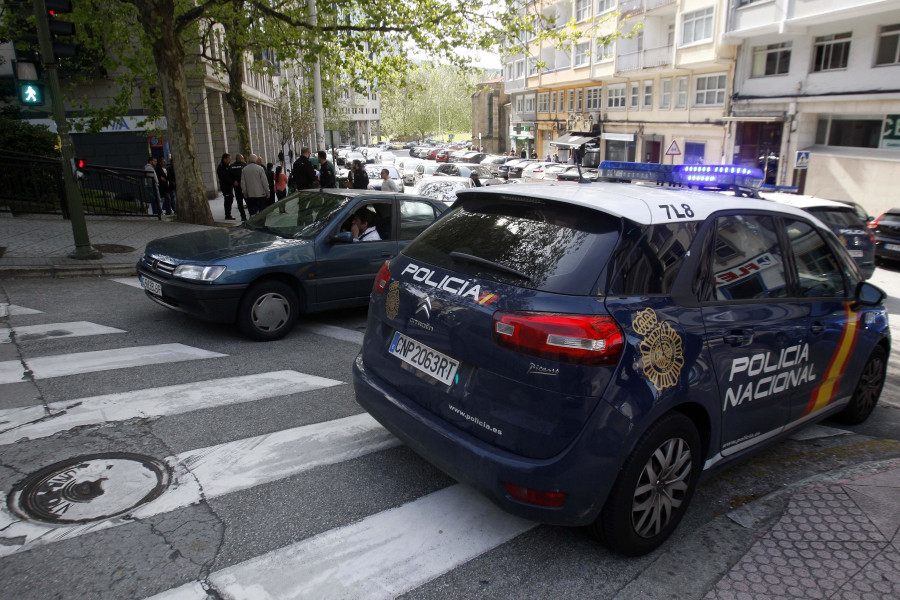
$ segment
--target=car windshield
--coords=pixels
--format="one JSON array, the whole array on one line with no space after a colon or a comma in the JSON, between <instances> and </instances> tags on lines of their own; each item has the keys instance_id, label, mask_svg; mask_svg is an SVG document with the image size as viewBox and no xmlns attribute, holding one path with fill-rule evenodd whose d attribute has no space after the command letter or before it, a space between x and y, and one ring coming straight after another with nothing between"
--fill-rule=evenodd
<instances>
[{"instance_id":1,"label":"car windshield","mask_svg":"<svg viewBox=\"0 0 900 600\"><path fill-rule=\"evenodd\" d=\"M268 231L282 237L296 239L312 239L322 231L350 199L344 196L314 191L297 193L268 207L258 214L250 218L246 224L248 228Z\"/></svg>"},{"instance_id":2,"label":"car windshield","mask_svg":"<svg viewBox=\"0 0 900 600\"><path fill-rule=\"evenodd\" d=\"M849 228L864 229L865 225L851 208L831 208L820 207L809 209L814 215L831 228Z\"/></svg>"}]
</instances>

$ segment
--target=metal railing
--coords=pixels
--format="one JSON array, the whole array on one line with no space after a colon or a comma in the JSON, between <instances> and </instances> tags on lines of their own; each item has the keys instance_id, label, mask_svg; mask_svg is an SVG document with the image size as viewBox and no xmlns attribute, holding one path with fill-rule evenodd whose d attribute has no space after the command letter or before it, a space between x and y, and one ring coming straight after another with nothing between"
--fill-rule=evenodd
<instances>
[{"instance_id":1,"label":"metal railing","mask_svg":"<svg viewBox=\"0 0 900 600\"><path fill-rule=\"evenodd\" d=\"M0 209L6 209L14 213L31 214L59 214L66 218L70 217L66 201L61 160L51 158L0 151ZM154 216L152 209L156 192L143 169L129 169L116 167L88 166L78 172L78 184L80 189L84 214L108 216Z\"/></svg>"},{"instance_id":2,"label":"metal railing","mask_svg":"<svg viewBox=\"0 0 900 600\"><path fill-rule=\"evenodd\" d=\"M662 47L624 54L617 55L616 60L616 72L622 72L653 68L672 64L672 56L673 46L669 45Z\"/></svg>"}]
</instances>

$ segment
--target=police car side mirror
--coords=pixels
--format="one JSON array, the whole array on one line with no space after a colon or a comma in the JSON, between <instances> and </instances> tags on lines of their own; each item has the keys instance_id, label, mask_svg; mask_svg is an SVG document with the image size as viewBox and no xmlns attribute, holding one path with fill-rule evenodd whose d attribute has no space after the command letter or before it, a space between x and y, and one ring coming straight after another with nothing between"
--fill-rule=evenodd
<instances>
[{"instance_id":1,"label":"police car side mirror","mask_svg":"<svg viewBox=\"0 0 900 600\"><path fill-rule=\"evenodd\" d=\"M857 287L855 298L855 302L860 305L867 306L877 306L882 304L886 297L886 293L879 288L867 282L860 282Z\"/></svg>"},{"instance_id":2,"label":"police car side mirror","mask_svg":"<svg viewBox=\"0 0 900 600\"><path fill-rule=\"evenodd\" d=\"M340 232L331 238L332 243L352 243L353 239L351 232Z\"/></svg>"}]
</instances>

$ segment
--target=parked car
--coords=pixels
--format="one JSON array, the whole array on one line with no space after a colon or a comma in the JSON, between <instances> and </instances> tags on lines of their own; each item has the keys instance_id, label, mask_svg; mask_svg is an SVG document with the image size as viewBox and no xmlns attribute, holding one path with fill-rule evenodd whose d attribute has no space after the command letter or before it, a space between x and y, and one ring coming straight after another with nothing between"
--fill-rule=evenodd
<instances>
[{"instance_id":1,"label":"parked car","mask_svg":"<svg viewBox=\"0 0 900 600\"><path fill-rule=\"evenodd\" d=\"M396 166L401 177L405 185L413 186L416 182L415 174L417 166L424 163L421 159L413 158L402 158L396 162Z\"/></svg>"},{"instance_id":2,"label":"parked car","mask_svg":"<svg viewBox=\"0 0 900 600\"><path fill-rule=\"evenodd\" d=\"M417 184L421 180L433 176L436 169L442 164L432 161L424 161L423 163L418 165L415 167L413 177L414 181L413 185Z\"/></svg>"},{"instance_id":3,"label":"parked car","mask_svg":"<svg viewBox=\"0 0 900 600\"><path fill-rule=\"evenodd\" d=\"M532 159L526 159L511 157L507 162L502 164L498 166L499 175L503 178L509 178L509 169L513 166L520 164L520 163L528 161Z\"/></svg>"},{"instance_id":4,"label":"parked car","mask_svg":"<svg viewBox=\"0 0 900 600\"><path fill-rule=\"evenodd\" d=\"M360 152L354 151L350 151L345 157L345 164L349 165L355 160L359 160L364 165L367 161L366 157Z\"/></svg>"},{"instance_id":5,"label":"parked car","mask_svg":"<svg viewBox=\"0 0 900 600\"><path fill-rule=\"evenodd\" d=\"M443 149L436 152L434 159L437 162L449 162L449 158L453 151L449 149Z\"/></svg>"},{"instance_id":6,"label":"parked car","mask_svg":"<svg viewBox=\"0 0 900 600\"><path fill-rule=\"evenodd\" d=\"M763 192L765 199L774 200L800 208L814 215L833 231L856 263L863 277L867 279L871 277L875 269L876 237L871 231L867 229L865 221L861 220L856 211L853 207L843 203L822 199L785 193L773 193Z\"/></svg>"},{"instance_id":7,"label":"parked car","mask_svg":"<svg viewBox=\"0 0 900 600\"><path fill-rule=\"evenodd\" d=\"M508 162L509 158L510 157L502 156L489 155L481 161L482 166L485 166L489 168L495 176L499 176L499 166Z\"/></svg>"},{"instance_id":8,"label":"parked car","mask_svg":"<svg viewBox=\"0 0 900 600\"><path fill-rule=\"evenodd\" d=\"M427 160L436 160L437 154L443 150L443 148L437 147L433 147L426 155L424 158Z\"/></svg>"},{"instance_id":9,"label":"parked car","mask_svg":"<svg viewBox=\"0 0 900 600\"><path fill-rule=\"evenodd\" d=\"M548 162L534 162L527 165L521 172L521 178L531 180L540 180L544 179L545 170L556 165L556 163Z\"/></svg>"},{"instance_id":10,"label":"parked car","mask_svg":"<svg viewBox=\"0 0 900 600\"><path fill-rule=\"evenodd\" d=\"M239 227L216 228L158 239L149 243L137 267L140 280L148 298L165 307L212 322L237 323L243 333L256 340L280 339L292 329L300 313L367 304L375 275L387 256L392 258L446 209L444 204L427 198L410 196L400 199L392 194L359 190L300 191L258 213ZM373 212L373 223L378 229L383 241L353 244L349 228L353 213L364 208Z\"/></svg>"},{"instance_id":11,"label":"parked car","mask_svg":"<svg viewBox=\"0 0 900 600\"><path fill-rule=\"evenodd\" d=\"M559 174L563 173L572 165L568 165L559 163L554 163L544 168L543 179L546 180L556 180Z\"/></svg>"},{"instance_id":12,"label":"parked car","mask_svg":"<svg viewBox=\"0 0 900 600\"><path fill-rule=\"evenodd\" d=\"M536 522L588 527L613 550L628 555L645 555L667 540L687 510L698 482L810 424L831 417L857 424L869 417L882 391L891 342L883 291L860 279L849 256L830 230L804 210L774 202L634 184L593 183L588 185L530 184L462 190L452 208L379 272L373 290L364 342L352 369L357 402L410 448L459 481L472 486L508 512Z\"/></svg>"},{"instance_id":13,"label":"parked car","mask_svg":"<svg viewBox=\"0 0 900 600\"><path fill-rule=\"evenodd\" d=\"M556 174L556 179L559 181L579 181L579 170L578 166L572 165L568 165L564 171ZM589 168L581 167L580 176L583 179L590 180L595 182L598 181L599 175L598 169L594 168Z\"/></svg>"},{"instance_id":14,"label":"parked car","mask_svg":"<svg viewBox=\"0 0 900 600\"><path fill-rule=\"evenodd\" d=\"M494 185L505 183L503 179L498 177L494 177L489 169L480 165L468 164L454 164L442 164L437 167L434 172L435 176L455 176L471 178L473 173L477 173L481 184L485 186Z\"/></svg>"},{"instance_id":15,"label":"parked car","mask_svg":"<svg viewBox=\"0 0 900 600\"><path fill-rule=\"evenodd\" d=\"M473 187L473 183L468 177L452 176L441 176L437 177L432 177L419 181L413 189L413 194L433 199L449 205L456 201L456 193L461 190Z\"/></svg>"},{"instance_id":16,"label":"parked car","mask_svg":"<svg viewBox=\"0 0 900 600\"><path fill-rule=\"evenodd\" d=\"M507 178L521 178L523 170L532 164L538 162L536 159L521 159L517 162L513 162L507 163Z\"/></svg>"},{"instance_id":17,"label":"parked car","mask_svg":"<svg viewBox=\"0 0 900 600\"><path fill-rule=\"evenodd\" d=\"M380 163L387 164L394 164L397 158L396 155L389 151L381 151L376 156L376 161Z\"/></svg>"},{"instance_id":18,"label":"parked car","mask_svg":"<svg viewBox=\"0 0 900 600\"><path fill-rule=\"evenodd\" d=\"M455 162L475 164L480 164L487 156L485 153L472 151L467 151Z\"/></svg>"},{"instance_id":19,"label":"parked car","mask_svg":"<svg viewBox=\"0 0 900 600\"><path fill-rule=\"evenodd\" d=\"M869 224L869 231L874 235L875 241L875 260L880 263L886 260L895 261L900 260L900 208L894 208L881 215Z\"/></svg>"}]
</instances>

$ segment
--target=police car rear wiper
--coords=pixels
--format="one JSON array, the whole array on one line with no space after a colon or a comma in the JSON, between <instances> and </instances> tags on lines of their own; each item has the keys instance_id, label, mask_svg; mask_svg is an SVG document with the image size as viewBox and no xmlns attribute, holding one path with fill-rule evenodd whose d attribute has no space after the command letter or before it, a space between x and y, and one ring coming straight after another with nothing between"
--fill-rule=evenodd
<instances>
[{"instance_id":1,"label":"police car rear wiper","mask_svg":"<svg viewBox=\"0 0 900 600\"><path fill-rule=\"evenodd\" d=\"M455 251L448 253L451 258L485 266L494 270L513 275L521 278L525 280L530 280L529 276L519 271L507 266L482 258L476 256Z\"/></svg>"}]
</instances>

